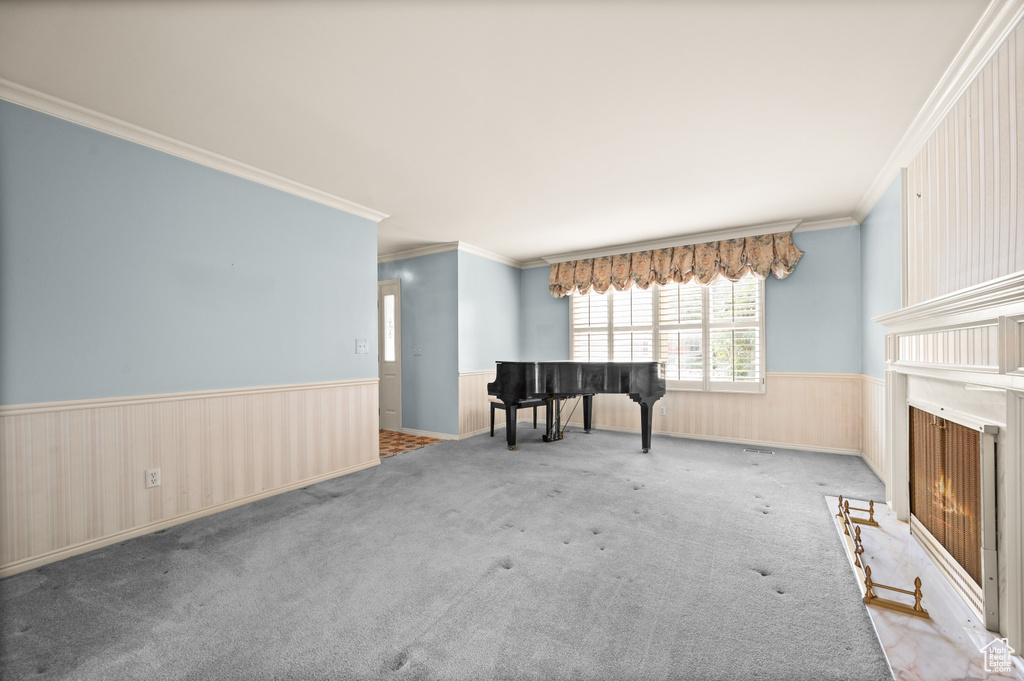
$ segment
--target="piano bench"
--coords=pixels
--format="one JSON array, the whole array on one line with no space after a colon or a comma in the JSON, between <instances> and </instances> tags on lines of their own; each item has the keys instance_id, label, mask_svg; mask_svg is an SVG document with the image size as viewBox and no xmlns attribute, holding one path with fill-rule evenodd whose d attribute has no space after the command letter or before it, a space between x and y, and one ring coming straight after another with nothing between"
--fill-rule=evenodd
<instances>
[{"instance_id":1,"label":"piano bench","mask_svg":"<svg viewBox=\"0 0 1024 681\"><path fill-rule=\"evenodd\" d=\"M521 401L518 406L520 408L533 407L533 428L537 429L537 408L546 405L546 400L539 398L534 398ZM506 407L505 403L499 400L492 400L490 403L490 436L494 438L495 414L495 410L499 409L506 412Z\"/></svg>"}]
</instances>

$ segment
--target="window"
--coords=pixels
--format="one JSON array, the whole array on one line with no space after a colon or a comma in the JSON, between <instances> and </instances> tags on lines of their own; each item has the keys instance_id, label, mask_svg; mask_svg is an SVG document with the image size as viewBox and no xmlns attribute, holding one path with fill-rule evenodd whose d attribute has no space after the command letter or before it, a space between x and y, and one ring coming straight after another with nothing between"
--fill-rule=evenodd
<instances>
[{"instance_id":1,"label":"window","mask_svg":"<svg viewBox=\"0 0 1024 681\"><path fill-rule=\"evenodd\" d=\"M386 294L384 298L384 361L388 362L392 362L396 361L395 311L395 294Z\"/></svg>"},{"instance_id":2,"label":"window","mask_svg":"<svg viewBox=\"0 0 1024 681\"><path fill-rule=\"evenodd\" d=\"M665 361L668 388L715 391L763 392L765 351L764 328L764 282L749 274L735 284L724 279L704 288L696 283L653 286L645 291L635 288L620 292L612 290L604 294L572 295L572 358L581 361Z\"/></svg>"}]
</instances>

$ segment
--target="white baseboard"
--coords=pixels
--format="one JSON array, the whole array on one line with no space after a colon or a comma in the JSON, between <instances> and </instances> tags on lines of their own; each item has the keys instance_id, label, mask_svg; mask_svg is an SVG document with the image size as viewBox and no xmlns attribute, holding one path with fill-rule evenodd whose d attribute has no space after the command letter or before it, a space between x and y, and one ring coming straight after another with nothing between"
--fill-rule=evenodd
<instances>
[{"instance_id":1,"label":"white baseboard","mask_svg":"<svg viewBox=\"0 0 1024 681\"><path fill-rule=\"evenodd\" d=\"M872 461L861 451L860 455L869 468L879 479L883 484L886 484L886 479L882 472L878 470Z\"/></svg>"},{"instance_id":2,"label":"white baseboard","mask_svg":"<svg viewBox=\"0 0 1024 681\"><path fill-rule=\"evenodd\" d=\"M461 434L452 434L427 431L403 427L400 432L411 435L423 437L430 437L445 440L453 440L457 441L477 436L478 435L490 432L489 424L487 427L470 432ZM532 423L533 419L531 412L524 413L520 412L516 423ZM505 429L505 420L504 415L499 419L495 418L495 432ZM542 427L544 420L541 418L538 419L538 430Z\"/></svg>"},{"instance_id":3,"label":"white baseboard","mask_svg":"<svg viewBox=\"0 0 1024 681\"><path fill-rule=\"evenodd\" d=\"M400 432L420 437L427 437L444 440L459 440L460 436L456 434L443 433L406 428L403 427Z\"/></svg>"},{"instance_id":4,"label":"white baseboard","mask_svg":"<svg viewBox=\"0 0 1024 681\"><path fill-rule=\"evenodd\" d=\"M654 430L652 434L669 436L679 438L728 443L750 446L763 447L825 453L830 453L863 457L863 453L858 450L791 444L787 443L750 440L661 431ZM593 429L640 434L640 429L610 426L600 426L594 425ZM575 422L570 425L582 428L581 424Z\"/></svg>"},{"instance_id":5,"label":"white baseboard","mask_svg":"<svg viewBox=\"0 0 1024 681\"><path fill-rule=\"evenodd\" d=\"M490 433L490 426L451 438L461 440L477 436L478 435ZM533 430L532 425L533 419L532 415L528 415L524 418L521 414L517 420L517 424L521 424L525 423L530 424L530 430ZM503 417L499 422L496 418L495 429L495 437L498 437L497 432L505 429L505 421ZM546 426L543 419L538 419L537 431L543 430Z\"/></svg>"}]
</instances>

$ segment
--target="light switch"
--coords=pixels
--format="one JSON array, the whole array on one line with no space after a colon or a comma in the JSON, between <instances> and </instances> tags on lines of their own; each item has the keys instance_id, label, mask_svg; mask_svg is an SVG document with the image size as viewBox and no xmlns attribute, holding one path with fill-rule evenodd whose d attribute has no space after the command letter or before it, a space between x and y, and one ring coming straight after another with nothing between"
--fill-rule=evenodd
<instances>
[{"instance_id":1,"label":"light switch","mask_svg":"<svg viewBox=\"0 0 1024 681\"><path fill-rule=\"evenodd\" d=\"M368 341L365 339L356 339L356 348L355 350L356 354L368 354Z\"/></svg>"}]
</instances>

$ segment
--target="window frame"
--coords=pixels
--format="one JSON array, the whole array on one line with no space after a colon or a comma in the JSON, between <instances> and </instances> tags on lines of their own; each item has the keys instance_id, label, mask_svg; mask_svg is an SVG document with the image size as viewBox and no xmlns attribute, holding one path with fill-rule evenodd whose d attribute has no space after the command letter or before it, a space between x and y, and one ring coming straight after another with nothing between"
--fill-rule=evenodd
<instances>
[{"instance_id":1,"label":"window frame","mask_svg":"<svg viewBox=\"0 0 1024 681\"><path fill-rule=\"evenodd\" d=\"M766 390L766 364L767 344L765 323L767 304L765 296L765 281L755 277L758 290L759 312L756 324L758 331L758 367L759 381L720 381L712 379L709 355L712 328L730 328L721 322L715 322L710 319L710 286L701 286L701 320L700 324L702 341L701 348L702 380L666 380L667 390L676 391L751 394L764 394ZM660 335L661 331L659 297L661 287L652 283L652 330L654 361L663 361ZM609 297L607 325L603 328L608 340L608 356L613 357L614 324L613 305ZM572 299L570 300L569 327L570 356L575 360L573 356L575 329ZM756 325L733 322L734 327L751 327ZM681 328L687 325L681 323L669 325L665 328ZM574 293L569 297L576 297L579 293Z\"/></svg>"}]
</instances>

